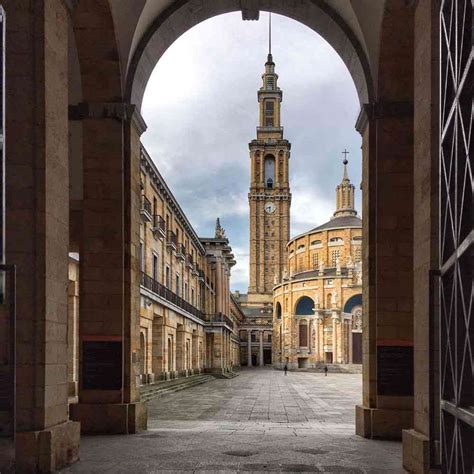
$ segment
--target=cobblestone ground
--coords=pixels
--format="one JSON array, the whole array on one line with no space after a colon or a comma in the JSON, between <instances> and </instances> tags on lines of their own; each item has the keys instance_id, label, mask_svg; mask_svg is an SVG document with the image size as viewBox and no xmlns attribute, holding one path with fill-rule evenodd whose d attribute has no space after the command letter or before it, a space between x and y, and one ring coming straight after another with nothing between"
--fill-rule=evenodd
<instances>
[{"instance_id":1,"label":"cobblestone ground","mask_svg":"<svg viewBox=\"0 0 474 474\"><path fill-rule=\"evenodd\" d=\"M354 435L354 407L361 399L361 374L330 374L325 378L323 374L291 372L285 377L282 372L269 369L241 370L239 377L228 380L217 380L151 401L149 405L149 431L131 436L99 436L82 438L80 462L63 472L72 473L142 473L175 472L309 472L392 474L405 472L401 469L401 443L367 440Z\"/></svg>"}]
</instances>

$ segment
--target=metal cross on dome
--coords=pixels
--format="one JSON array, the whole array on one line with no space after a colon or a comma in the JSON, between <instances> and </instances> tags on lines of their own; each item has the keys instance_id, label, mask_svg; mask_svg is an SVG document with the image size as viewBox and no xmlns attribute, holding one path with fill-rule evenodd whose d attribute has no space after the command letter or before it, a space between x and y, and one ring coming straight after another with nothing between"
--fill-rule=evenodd
<instances>
[{"instance_id":1,"label":"metal cross on dome","mask_svg":"<svg viewBox=\"0 0 474 474\"><path fill-rule=\"evenodd\" d=\"M349 153L345 148L344 151L341 153L344 154L344 161L348 162L347 161L347 154L349 154Z\"/></svg>"}]
</instances>

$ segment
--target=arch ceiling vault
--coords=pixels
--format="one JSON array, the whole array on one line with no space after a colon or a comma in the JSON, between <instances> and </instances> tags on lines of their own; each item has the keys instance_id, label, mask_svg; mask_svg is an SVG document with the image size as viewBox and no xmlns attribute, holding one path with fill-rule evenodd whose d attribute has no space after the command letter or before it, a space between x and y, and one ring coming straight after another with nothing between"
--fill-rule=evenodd
<instances>
[{"instance_id":1,"label":"arch ceiling vault","mask_svg":"<svg viewBox=\"0 0 474 474\"><path fill-rule=\"evenodd\" d=\"M200 22L220 14L238 11L242 11L243 19L256 19L261 11L271 11L301 22L315 31L328 41L346 64L356 86L361 104L372 101L377 77L380 31L385 5L385 0L374 2L370 0L182 0L109 0L111 7L118 46L120 60L124 98L140 108L147 83L152 71L162 54L180 35Z\"/></svg>"}]
</instances>

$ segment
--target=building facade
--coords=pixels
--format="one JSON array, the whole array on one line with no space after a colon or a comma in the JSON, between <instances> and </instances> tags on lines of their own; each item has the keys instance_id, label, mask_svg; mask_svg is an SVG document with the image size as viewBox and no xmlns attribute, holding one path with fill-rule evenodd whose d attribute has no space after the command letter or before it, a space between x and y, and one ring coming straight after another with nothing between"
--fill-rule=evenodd
<instances>
[{"instance_id":1,"label":"building facade","mask_svg":"<svg viewBox=\"0 0 474 474\"><path fill-rule=\"evenodd\" d=\"M137 366L137 385L141 385L204 373L227 373L240 364L240 342L238 336L238 325L243 318L231 298L229 282L231 269L236 263L224 230L217 219L215 237L200 239L145 149L141 146L141 198L139 203L140 225L139 263L140 271L139 349L136 354ZM71 254L69 261L69 295L68 310L70 330L68 334L68 379L69 395L74 398L78 395L79 341L79 254Z\"/></svg>"},{"instance_id":2,"label":"building facade","mask_svg":"<svg viewBox=\"0 0 474 474\"><path fill-rule=\"evenodd\" d=\"M142 146L141 167L142 196L140 212L142 219L140 230L141 302L140 309L140 383L147 383L162 379L169 379L205 372L228 372L239 363L237 321L231 311L230 274L235 262L229 242L217 218L215 236L208 238L199 238L144 148Z\"/></svg>"},{"instance_id":3,"label":"building facade","mask_svg":"<svg viewBox=\"0 0 474 474\"><path fill-rule=\"evenodd\" d=\"M285 364L290 368L301 368L314 367L320 364L346 364L350 363L361 364L362 358L362 223L354 208L354 187L347 176L347 162L345 159L342 183L336 189L336 210L331 220L313 229L290 240L287 246L287 269L274 288L273 297L273 361L275 367L282 368Z\"/></svg>"}]
</instances>

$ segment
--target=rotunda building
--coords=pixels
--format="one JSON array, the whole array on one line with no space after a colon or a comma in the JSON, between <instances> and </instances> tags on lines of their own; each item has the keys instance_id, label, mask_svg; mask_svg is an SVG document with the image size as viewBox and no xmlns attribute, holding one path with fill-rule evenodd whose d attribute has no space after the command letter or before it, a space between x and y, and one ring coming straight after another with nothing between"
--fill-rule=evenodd
<instances>
[{"instance_id":1,"label":"rotunda building","mask_svg":"<svg viewBox=\"0 0 474 474\"><path fill-rule=\"evenodd\" d=\"M315 367L319 364L362 364L362 221L354 208L354 197L355 189L348 178L347 167L347 160L344 160L343 180L336 188L336 210L329 221L290 240L287 245L287 263L281 281L275 281L273 292L273 359L275 367L282 368L286 363L289 369Z\"/></svg>"}]
</instances>

